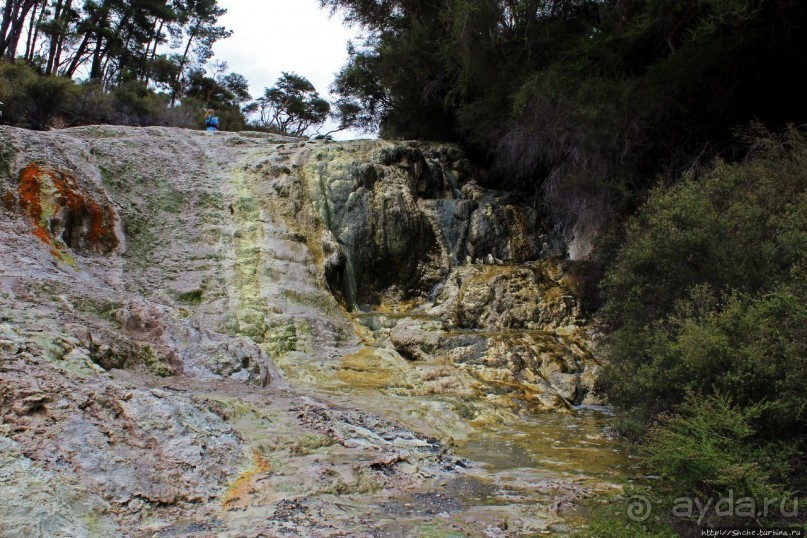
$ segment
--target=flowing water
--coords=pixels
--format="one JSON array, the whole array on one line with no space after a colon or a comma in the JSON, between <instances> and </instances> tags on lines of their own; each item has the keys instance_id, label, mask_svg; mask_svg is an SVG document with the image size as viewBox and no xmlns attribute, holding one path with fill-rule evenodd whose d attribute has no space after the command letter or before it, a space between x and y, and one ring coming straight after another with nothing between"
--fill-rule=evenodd
<instances>
[{"instance_id":1,"label":"flowing water","mask_svg":"<svg viewBox=\"0 0 807 538\"><path fill-rule=\"evenodd\" d=\"M586 522L579 503L587 498L618 491L620 478L631 471L631 461L622 442L610 431L610 410L597 406L574 406L554 412L534 412L532 406L501 386L502 398L490 398L491 390L462 367L440 358L414 362L404 360L392 350L366 345L333 363L309 362L302 372L299 363L282 365L295 386L309 388L312 394L327 394L333 402L367 410L447 443L466 469L456 477L435 482L430 490L410 493L375 505L385 522L383 532L393 536L493 535L569 534ZM423 313L357 312L353 316L359 331L364 330L367 342L374 343L371 335L381 326L407 319L430 319ZM515 339L525 336L552 338L552 333L541 331L509 331L501 333L487 332L485 336ZM445 336L480 332L449 331Z\"/></svg>"}]
</instances>

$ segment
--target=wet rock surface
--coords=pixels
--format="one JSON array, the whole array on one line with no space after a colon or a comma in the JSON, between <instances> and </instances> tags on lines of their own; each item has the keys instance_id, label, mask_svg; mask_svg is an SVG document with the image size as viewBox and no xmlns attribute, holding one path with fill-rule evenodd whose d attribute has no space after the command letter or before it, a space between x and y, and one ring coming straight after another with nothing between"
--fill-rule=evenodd
<instances>
[{"instance_id":1,"label":"wet rock surface","mask_svg":"<svg viewBox=\"0 0 807 538\"><path fill-rule=\"evenodd\" d=\"M481 189L479 172L451 145L370 141L346 143L314 142L254 133L205 133L159 128L85 127L41 134L0 126L0 468L0 520L0 535L87 536L332 536L423 535L515 536L539 532L564 532L580 522L573 509L581 499L613 488L612 478L626 462L606 429L603 412L580 405L598 403L592 388L598 366L569 266L541 258L550 243L537 212L514 194Z\"/></svg>"}]
</instances>

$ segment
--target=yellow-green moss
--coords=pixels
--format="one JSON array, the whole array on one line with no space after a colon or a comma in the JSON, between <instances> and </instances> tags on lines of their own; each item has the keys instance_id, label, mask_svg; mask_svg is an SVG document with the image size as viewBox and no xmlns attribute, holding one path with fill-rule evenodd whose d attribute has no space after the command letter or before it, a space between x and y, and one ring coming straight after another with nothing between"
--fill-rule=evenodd
<instances>
[{"instance_id":1,"label":"yellow-green moss","mask_svg":"<svg viewBox=\"0 0 807 538\"><path fill-rule=\"evenodd\" d=\"M146 345L142 349L142 354L141 356L148 369L154 374L161 377L168 377L174 374L171 367L162 360L156 353L151 346Z\"/></svg>"}]
</instances>

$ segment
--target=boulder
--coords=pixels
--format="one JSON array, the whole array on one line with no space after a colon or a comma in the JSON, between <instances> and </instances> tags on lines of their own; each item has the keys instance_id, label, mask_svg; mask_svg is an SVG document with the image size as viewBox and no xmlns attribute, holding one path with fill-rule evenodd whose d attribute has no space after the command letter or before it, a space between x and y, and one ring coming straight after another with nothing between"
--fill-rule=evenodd
<instances>
[{"instance_id":1,"label":"boulder","mask_svg":"<svg viewBox=\"0 0 807 538\"><path fill-rule=\"evenodd\" d=\"M396 350L405 358L409 360L423 360L434 354L439 347L446 326L439 320L427 320L407 318L396 325L390 332L390 340Z\"/></svg>"}]
</instances>

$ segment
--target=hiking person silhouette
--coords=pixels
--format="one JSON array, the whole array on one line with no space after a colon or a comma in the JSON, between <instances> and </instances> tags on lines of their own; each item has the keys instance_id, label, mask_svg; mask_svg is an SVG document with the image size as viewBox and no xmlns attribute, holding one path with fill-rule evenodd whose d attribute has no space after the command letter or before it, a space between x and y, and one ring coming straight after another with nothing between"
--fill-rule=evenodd
<instances>
[{"instance_id":1,"label":"hiking person silhouette","mask_svg":"<svg viewBox=\"0 0 807 538\"><path fill-rule=\"evenodd\" d=\"M209 109L206 111L205 122L206 130L209 132L214 132L219 130L219 120L215 113L214 109Z\"/></svg>"}]
</instances>

